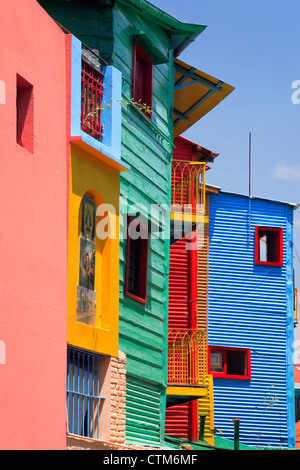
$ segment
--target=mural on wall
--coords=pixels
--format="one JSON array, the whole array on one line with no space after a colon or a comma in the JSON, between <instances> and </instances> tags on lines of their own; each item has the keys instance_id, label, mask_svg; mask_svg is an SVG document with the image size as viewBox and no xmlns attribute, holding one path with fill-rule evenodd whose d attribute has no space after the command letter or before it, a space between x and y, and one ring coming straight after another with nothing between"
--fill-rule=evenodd
<instances>
[{"instance_id":1,"label":"mural on wall","mask_svg":"<svg viewBox=\"0 0 300 470\"><path fill-rule=\"evenodd\" d=\"M95 263L95 243L84 238L80 238L80 265L79 284L81 287L85 287L87 289L94 290Z\"/></svg>"},{"instance_id":2,"label":"mural on wall","mask_svg":"<svg viewBox=\"0 0 300 470\"><path fill-rule=\"evenodd\" d=\"M85 196L82 200L82 209L81 226L81 230L82 236L91 240L94 240L95 236L95 202L90 199L86 197Z\"/></svg>"},{"instance_id":3,"label":"mural on wall","mask_svg":"<svg viewBox=\"0 0 300 470\"><path fill-rule=\"evenodd\" d=\"M94 290L95 284L95 250L96 246L94 241L95 235L95 203L91 199L84 197L82 201L81 224L80 253L79 284L77 287L77 314L76 319L80 322L95 326L96 320L96 300L97 294Z\"/></svg>"},{"instance_id":4,"label":"mural on wall","mask_svg":"<svg viewBox=\"0 0 300 470\"><path fill-rule=\"evenodd\" d=\"M76 320L82 323L89 324L87 325L95 326L96 322L96 297L97 293L96 292L77 285L77 311Z\"/></svg>"}]
</instances>

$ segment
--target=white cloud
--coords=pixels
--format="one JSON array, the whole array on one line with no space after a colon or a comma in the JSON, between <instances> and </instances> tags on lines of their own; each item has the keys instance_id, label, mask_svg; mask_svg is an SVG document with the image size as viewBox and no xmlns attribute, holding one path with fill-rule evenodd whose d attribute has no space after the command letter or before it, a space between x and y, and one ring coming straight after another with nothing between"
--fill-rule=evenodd
<instances>
[{"instance_id":1,"label":"white cloud","mask_svg":"<svg viewBox=\"0 0 300 470\"><path fill-rule=\"evenodd\" d=\"M272 171L272 176L277 179L280 179L290 181L300 181L300 167L294 167L288 166L281 164L279 164L274 167Z\"/></svg>"}]
</instances>

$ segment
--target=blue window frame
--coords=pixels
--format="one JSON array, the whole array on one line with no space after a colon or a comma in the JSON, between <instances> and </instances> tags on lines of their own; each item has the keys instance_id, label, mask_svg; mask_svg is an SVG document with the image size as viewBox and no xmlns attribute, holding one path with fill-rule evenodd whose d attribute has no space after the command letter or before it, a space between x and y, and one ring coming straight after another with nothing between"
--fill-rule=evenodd
<instances>
[{"instance_id":1,"label":"blue window frame","mask_svg":"<svg viewBox=\"0 0 300 470\"><path fill-rule=\"evenodd\" d=\"M104 398L100 396L100 365L102 356L96 355L72 348L68 348L67 365L67 405L68 427L69 433L91 438L95 439L99 439L99 424L101 403Z\"/></svg>"}]
</instances>

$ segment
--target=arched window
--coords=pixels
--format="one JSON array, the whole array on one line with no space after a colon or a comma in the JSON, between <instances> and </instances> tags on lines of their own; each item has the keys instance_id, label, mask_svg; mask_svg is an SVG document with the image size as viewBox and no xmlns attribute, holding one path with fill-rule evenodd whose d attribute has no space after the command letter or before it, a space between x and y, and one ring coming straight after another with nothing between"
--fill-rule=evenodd
<instances>
[{"instance_id":1,"label":"arched window","mask_svg":"<svg viewBox=\"0 0 300 470\"><path fill-rule=\"evenodd\" d=\"M96 213L96 205L92 196L88 194L82 198L80 222L80 256L79 279L79 283L77 287L77 321L94 326L96 322L96 302L95 279L95 256L96 252L95 237Z\"/></svg>"}]
</instances>

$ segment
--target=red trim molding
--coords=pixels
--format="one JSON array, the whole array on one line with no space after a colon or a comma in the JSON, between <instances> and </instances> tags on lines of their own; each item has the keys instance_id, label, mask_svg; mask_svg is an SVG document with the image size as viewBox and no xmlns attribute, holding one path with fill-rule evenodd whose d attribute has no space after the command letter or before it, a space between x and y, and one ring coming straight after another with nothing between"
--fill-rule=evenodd
<instances>
[{"instance_id":1,"label":"red trim molding","mask_svg":"<svg viewBox=\"0 0 300 470\"><path fill-rule=\"evenodd\" d=\"M129 298L143 304L147 304L147 286L148 256L149 234L148 227L138 222L136 226L136 230L147 234L147 238L140 238L140 243L139 264L137 267L139 279L138 295L130 292L129 285L129 261L131 239L130 234L130 224L134 221L134 217L130 216L128 218L127 245L126 248L126 256L125 279L124 294Z\"/></svg>"},{"instance_id":2,"label":"red trim molding","mask_svg":"<svg viewBox=\"0 0 300 470\"><path fill-rule=\"evenodd\" d=\"M280 227L275 227L255 226L255 264L259 265L272 266L283 266L283 229ZM260 261L260 243L259 241L262 234L268 232L272 232L274 235L274 239L272 243L275 243L276 246L272 248L274 249L276 256L276 261Z\"/></svg>"},{"instance_id":3,"label":"red trim molding","mask_svg":"<svg viewBox=\"0 0 300 470\"><path fill-rule=\"evenodd\" d=\"M135 102L139 102L139 100L141 104L146 104L152 110L153 82L153 62L152 60L139 45L134 39L133 44L133 52L132 75L132 97ZM146 113L141 110L150 121L152 120L152 113Z\"/></svg>"},{"instance_id":4,"label":"red trim molding","mask_svg":"<svg viewBox=\"0 0 300 470\"><path fill-rule=\"evenodd\" d=\"M251 380L251 353L250 349L218 346L208 346L208 373L217 378L222 378L244 380ZM238 354L240 353L244 353L244 374L234 374L228 373L230 364L229 363L230 360L229 355L235 352ZM223 371L219 372L211 369L211 356L212 352L215 353L222 353L224 361L223 366Z\"/></svg>"}]
</instances>

